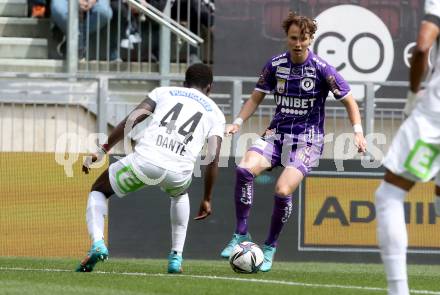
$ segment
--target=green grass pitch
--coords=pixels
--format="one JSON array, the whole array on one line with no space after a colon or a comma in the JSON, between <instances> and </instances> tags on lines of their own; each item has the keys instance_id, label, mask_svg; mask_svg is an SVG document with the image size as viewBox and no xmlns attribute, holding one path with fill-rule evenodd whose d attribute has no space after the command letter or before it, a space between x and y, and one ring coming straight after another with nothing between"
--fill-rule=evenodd
<instances>
[{"instance_id":1,"label":"green grass pitch","mask_svg":"<svg viewBox=\"0 0 440 295\"><path fill-rule=\"evenodd\" d=\"M227 261L218 260L212 261L184 260L184 273L180 275L167 275L166 270L166 260L126 259L113 259L97 265L95 273L76 273L72 271L79 261L71 259L47 259L2 257L0 261L0 294L40 295L49 294L75 295L82 294L105 295L122 294L132 295L139 294L245 294L249 295L260 294L294 294L299 295L330 294L386 294L386 284L382 265L374 264L310 263L297 263L275 262L273 269L270 273L244 274L237 274L232 271ZM408 269L411 294L440 294L440 266L410 265Z\"/></svg>"}]
</instances>

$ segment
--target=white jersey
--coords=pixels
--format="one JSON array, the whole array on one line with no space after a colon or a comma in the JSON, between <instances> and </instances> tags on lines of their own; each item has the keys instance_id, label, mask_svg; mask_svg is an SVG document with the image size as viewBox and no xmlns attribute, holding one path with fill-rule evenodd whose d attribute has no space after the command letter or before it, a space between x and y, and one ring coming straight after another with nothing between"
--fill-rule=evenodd
<instances>
[{"instance_id":1,"label":"white jersey","mask_svg":"<svg viewBox=\"0 0 440 295\"><path fill-rule=\"evenodd\" d=\"M201 92L194 88L176 87L158 87L148 94L149 98L155 102L156 106L149 123L143 132L143 134L135 148L136 153L149 162L155 165L174 172L192 171L196 160L207 139L212 136L218 136L223 138L225 123L225 119L224 115L215 102Z\"/></svg>"},{"instance_id":2,"label":"white jersey","mask_svg":"<svg viewBox=\"0 0 440 295\"><path fill-rule=\"evenodd\" d=\"M418 109L425 114L431 114L434 116L438 116L440 112L440 53L439 55L440 46L439 45L440 39L437 40L431 50L430 57L431 62L433 67L428 75L426 79L426 89L420 93L421 98L420 101L417 105ZM440 0L425 0L425 19L435 22L438 26L440 23Z\"/></svg>"},{"instance_id":3,"label":"white jersey","mask_svg":"<svg viewBox=\"0 0 440 295\"><path fill-rule=\"evenodd\" d=\"M389 150L383 161L383 165L389 170L394 173L412 181L429 181L436 176L437 178L436 182L440 183L440 96L440 67L439 40L438 38L430 52L430 60L433 66L426 79L426 89L420 92L418 101L416 107L402 124L394 138ZM425 20L432 22L440 26L440 0L425 0Z\"/></svg>"}]
</instances>

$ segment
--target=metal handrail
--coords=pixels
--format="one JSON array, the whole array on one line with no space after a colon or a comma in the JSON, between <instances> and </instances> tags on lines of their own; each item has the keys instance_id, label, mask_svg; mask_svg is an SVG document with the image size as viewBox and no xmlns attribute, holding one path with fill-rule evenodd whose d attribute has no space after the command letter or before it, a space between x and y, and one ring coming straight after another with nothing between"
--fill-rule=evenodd
<instances>
[{"instance_id":1,"label":"metal handrail","mask_svg":"<svg viewBox=\"0 0 440 295\"><path fill-rule=\"evenodd\" d=\"M110 100L109 84L112 80L143 81L155 81L159 82L165 79L172 81L183 81L184 76L180 74L173 74L161 75L157 73L140 74L124 73L103 73L99 74L93 73L22 73L0 72L0 80L14 78L12 82L8 81L0 91L0 104L17 102L34 104L39 103L47 104L56 103L79 103L87 108L89 112L96 114L97 118L98 132L103 133L107 132L108 117L106 111L106 106ZM248 83L255 83L256 77L219 76L215 76L213 81L230 83L232 91L215 93L212 95L222 99L222 107L229 115L236 116L240 109L244 99L248 95L244 93L243 84ZM385 86L392 85L400 88L408 83L400 81L389 81L385 82L354 82L364 85L368 91L360 110L364 113L363 120L365 127L365 135L373 134L374 130L377 106L375 105L376 99L374 91L374 84L379 83ZM56 81L61 80L67 83L56 88L52 80L47 84L42 82L37 88L25 81L20 85L20 79L51 79ZM69 96L69 86L84 80L93 81L97 84L89 85L87 89L83 88L75 89ZM235 153L238 136L231 138L231 148ZM262 110L259 114L273 114L273 111ZM399 111L397 108L383 110L386 111Z\"/></svg>"},{"instance_id":2,"label":"metal handrail","mask_svg":"<svg viewBox=\"0 0 440 295\"><path fill-rule=\"evenodd\" d=\"M195 46L204 43L204 40L177 22L172 19L168 16L160 11L150 4L146 2L146 7L135 0L128 0L128 3L144 14L152 19L158 23L169 28L173 32L186 41Z\"/></svg>"}]
</instances>

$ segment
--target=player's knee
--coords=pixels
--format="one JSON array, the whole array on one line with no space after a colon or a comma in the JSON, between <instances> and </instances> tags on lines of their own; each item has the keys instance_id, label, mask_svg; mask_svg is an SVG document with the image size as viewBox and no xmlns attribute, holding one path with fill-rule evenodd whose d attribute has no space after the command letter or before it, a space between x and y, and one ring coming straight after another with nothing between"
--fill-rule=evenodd
<instances>
[{"instance_id":1,"label":"player's knee","mask_svg":"<svg viewBox=\"0 0 440 295\"><path fill-rule=\"evenodd\" d=\"M291 195L292 194L292 190L290 186L289 185L277 184L275 187L275 194L278 196L283 197L287 197Z\"/></svg>"},{"instance_id":2,"label":"player's knee","mask_svg":"<svg viewBox=\"0 0 440 295\"><path fill-rule=\"evenodd\" d=\"M103 183L98 179L93 184L90 191L95 191L103 193L106 197L107 198L108 198L113 194L114 194L113 190Z\"/></svg>"},{"instance_id":3,"label":"player's knee","mask_svg":"<svg viewBox=\"0 0 440 295\"><path fill-rule=\"evenodd\" d=\"M404 223L405 223L403 214L395 214L399 211L403 211L403 205L405 194L405 192L399 188L386 182L382 182L375 193L375 200L377 224L377 234L378 242L383 254L389 255L390 254L404 253L406 251L407 243L406 231Z\"/></svg>"},{"instance_id":4,"label":"player's knee","mask_svg":"<svg viewBox=\"0 0 440 295\"><path fill-rule=\"evenodd\" d=\"M377 228L377 234L378 244L383 254L388 255L392 255L404 253L406 252L407 244L407 238L405 234L395 228L391 223L387 225L382 225Z\"/></svg>"},{"instance_id":5,"label":"player's knee","mask_svg":"<svg viewBox=\"0 0 440 295\"><path fill-rule=\"evenodd\" d=\"M100 182L99 183L99 179L98 179L92 184L91 188L91 192L92 191L104 192L102 190L102 186Z\"/></svg>"}]
</instances>

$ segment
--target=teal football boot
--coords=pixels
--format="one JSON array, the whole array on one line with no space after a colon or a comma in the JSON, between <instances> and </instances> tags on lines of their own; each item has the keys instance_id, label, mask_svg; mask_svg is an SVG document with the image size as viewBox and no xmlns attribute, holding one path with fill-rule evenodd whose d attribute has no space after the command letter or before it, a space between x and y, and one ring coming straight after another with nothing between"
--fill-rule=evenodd
<instances>
[{"instance_id":1,"label":"teal football boot","mask_svg":"<svg viewBox=\"0 0 440 295\"><path fill-rule=\"evenodd\" d=\"M234 233L232 237L232 238L228 244L223 250L220 255L223 258L229 258L235 246L242 242L247 241L252 241L251 236L249 233L242 235Z\"/></svg>"},{"instance_id":2,"label":"teal football boot","mask_svg":"<svg viewBox=\"0 0 440 295\"><path fill-rule=\"evenodd\" d=\"M88 253L88 255L82 260L80 264L75 271L78 272L92 272L95 266L99 261L103 261L107 259L108 259L109 253L103 239L92 244L92 246Z\"/></svg>"},{"instance_id":3,"label":"teal football boot","mask_svg":"<svg viewBox=\"0 0 440 295\"><path fill-rule=\"evenodd\" d=\"M183 259L182 256L177 254L177 252L173 251L171 251L168 257L168 273L182 273L183 269L182 268L182 263Z\"/></svg>"},{"instance_id":4,"label":"teal football boot","mask_svg":"<svg viewBox=\"0 0 440 295\"><path fill-rule=\"evenodd\" d=\"M267 272L271 270L272 265L274 256L276 251L276 247L273 247L265 244L262 248L264 256L263 264L262 265L260 269L260 271L265 272Z\"/></svg>"}]
</instances>

